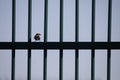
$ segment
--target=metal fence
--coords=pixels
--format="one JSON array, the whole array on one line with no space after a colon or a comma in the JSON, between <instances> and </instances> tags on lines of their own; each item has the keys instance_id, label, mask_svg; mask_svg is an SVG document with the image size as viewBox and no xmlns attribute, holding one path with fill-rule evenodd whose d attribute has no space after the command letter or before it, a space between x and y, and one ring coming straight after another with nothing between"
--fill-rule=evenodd
<instances>
[{"instance_id":1,"label":"metal fence","mask_svg":"<svg viewBox=\"0 0 120 80\"><path fill-rule=\"evenodd\" d=\"M0 49L11 49L12 51L12 55L11 62L12 60L11 71L11 80L15 80L15 50L18 49L27 49L28 51L28 59L27 66L28 64L27 71L27 80L31 80L31 49L42 49L44 50L43 67L43 80L47 80L47 49L59 49L59 80L63 80L63 50L66 49L74 49L75 51L75 80L79 80L79 50L82 49L91 49L91 80L95 80L95 49L107 49L107 80L112 80L110 79L111 73L110 74L111 66L111 49L120 49L120 42L111 42L111 29L112 5L112 0L108 0L108 31L107 42L95 42L95 0L92 0L92 4L91 9L92 9L92 13L91 18L92 16L91 24L92 30L91 42L79 42L78 37L79 39L79 4L79 0L75 0L75 42L63 42L63 6L63 0L60 0L60 25L59 23L60 28L59 29L60 31L59 40L60 38L59 42L47 42L47 37L48 17L48 0L43 0L45 1L44 11L44 42L31 42L31 36L32 18L32 0L28 0L28 42L15 42L15 37L16 19L16 0L12 0L12 42L0 42Z\"/></svg>"}]
</instances>

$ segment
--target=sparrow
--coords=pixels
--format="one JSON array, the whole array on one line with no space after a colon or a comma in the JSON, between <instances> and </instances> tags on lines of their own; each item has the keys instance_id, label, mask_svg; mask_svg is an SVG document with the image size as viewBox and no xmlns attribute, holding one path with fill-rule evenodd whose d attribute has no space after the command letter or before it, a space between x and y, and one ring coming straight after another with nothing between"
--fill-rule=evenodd
<instances>
[{"instance_id":1,"label":"sparrow","mask_svg":"<svg viewBox=\"0 0 120 80\"><path fill-rule=\"evenodd\" d=\"M36 41L40 40L40 36L41 34L40 33L36 33L36 36L35 34L34 38Z\"/></svg>"}]
</instances>

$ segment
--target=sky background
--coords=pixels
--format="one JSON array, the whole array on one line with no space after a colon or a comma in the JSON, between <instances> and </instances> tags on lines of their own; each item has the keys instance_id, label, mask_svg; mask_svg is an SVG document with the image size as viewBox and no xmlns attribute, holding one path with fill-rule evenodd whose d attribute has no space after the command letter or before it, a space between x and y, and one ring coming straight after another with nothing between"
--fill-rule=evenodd
<instances>
[{"instance_id":1,"label":"sky background","mask_svg":"<svg viewBox=\"0 0 120 80\"><path fill-rule=\"evenodd\" d=\"M11 42L12 38L12 0L0 0L0 42ZM27 42L28 24L28 0L16 0L16 42ZM79 41L85 41L90 42L91 40L91 0L79 0ZM95 33L95 41L107 41L107 25L108 19L107 21L108 11L108 0L96 0L96 4ZM64 20L63 24L64 28L63 33L63 41L75 42L75 38L75 0L64 0ZM58 42L59 40L59 0L48 0L48 41L51 42ZM33 40L34 35L38 32L42 34L41 38L41 42L43 42L44 38L44 0L32 0L33 4L32 11L32 34L31 39L32 37L32 42L34 42L34 38ZM27 80L27 50L16 50L16 61L15 68L16 72L15 79L18 80ZM79 50L79 58L80 56L79 64L80 68L79 69L79 79L82 80L90 80L90 75L91 57L90 52L91 54L91 50ZM43 50L32 50L32 65L31 69L32 73L31 74L32 80L42 80L43 78ZM106 80L106 72L107 50L95 50L96 55L95 60L95 80ZM112 0L112 31L111 41L120 41L120 21L120 0ZM75 75L74 74L74 68L75 68L74 64L75 51L73 50L64 50L63 65L63 79L66 80L74 80ZM47 66L48 71L47 75L48 75L47 79L50 80L58 80L59 72L59 50L48 50L48 68ZM0 50L0 80L10 80L11 68L11 50ZM111 80L120 80L120 62L119 64L120 58L120 50L112 50L111 65Z\"/></svg>"}]
</instances>

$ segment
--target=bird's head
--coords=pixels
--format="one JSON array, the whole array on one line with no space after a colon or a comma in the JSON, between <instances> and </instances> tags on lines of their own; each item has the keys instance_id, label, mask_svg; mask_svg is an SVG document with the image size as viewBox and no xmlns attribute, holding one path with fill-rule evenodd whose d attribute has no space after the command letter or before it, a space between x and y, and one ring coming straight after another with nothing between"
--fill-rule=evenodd
<instances>
[{"instance_id":1,"label":"bird's head","mask_svg":"<svg viewBox=\"0 0 120 80\"><path fill-rule=\"evenodd\" d=\"M36 33L36 35L42 35L40 33Z\"/></svg>"}]
</instances>

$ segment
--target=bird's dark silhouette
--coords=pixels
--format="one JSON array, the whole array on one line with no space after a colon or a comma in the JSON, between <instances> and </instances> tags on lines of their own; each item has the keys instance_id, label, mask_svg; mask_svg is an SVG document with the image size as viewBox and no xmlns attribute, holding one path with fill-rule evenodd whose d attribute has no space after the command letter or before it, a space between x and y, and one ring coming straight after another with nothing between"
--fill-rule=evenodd
<instances>
[{"instance_id":1,"label":"bird's dark silhouette","mask_svg":"<svg viewBox=\"0 0 120 80\"><path fill-rule=\"evenodd\" d=\"M35 34L34 38L36 41L40 40L40 36L41 34L40 33L36 33L36 36Z\"/></svg>"}]
</instances>

